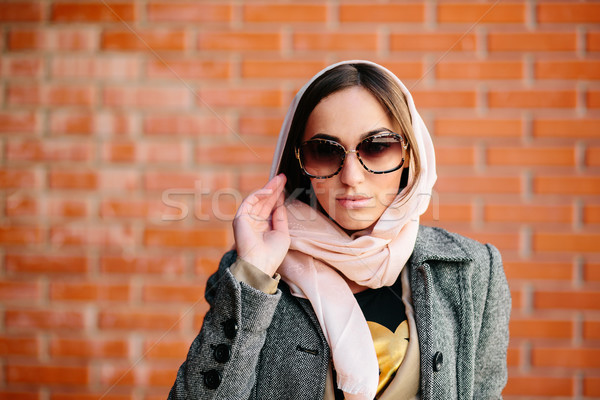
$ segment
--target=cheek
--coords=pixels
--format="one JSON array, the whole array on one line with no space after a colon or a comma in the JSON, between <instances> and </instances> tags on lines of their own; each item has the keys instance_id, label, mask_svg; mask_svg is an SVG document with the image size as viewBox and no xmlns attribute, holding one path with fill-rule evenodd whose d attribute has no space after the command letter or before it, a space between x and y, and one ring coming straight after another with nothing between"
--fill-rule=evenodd
<instances>
[{"instance_id":1,"label":"cheek","mask_svg":"<svg viewBox=\"0 0 600 400\"><path fill-rule=\"evenodd\" d=\"M378 182L376 190L379 202L386 207L390 205L394 200L398 193L400 185L401 177L401 170L393 173L379 176L384 179L382 179Z\"/></svg>"}]
</instances>

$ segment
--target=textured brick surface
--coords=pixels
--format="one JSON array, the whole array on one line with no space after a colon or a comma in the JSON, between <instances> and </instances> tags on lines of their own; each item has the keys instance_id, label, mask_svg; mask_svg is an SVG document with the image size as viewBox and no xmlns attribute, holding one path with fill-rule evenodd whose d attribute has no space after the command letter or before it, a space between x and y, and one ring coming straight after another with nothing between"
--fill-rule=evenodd
<instances>
[{"instance_id":1,"label":"textured brick surface","mask_svg":"<svg viewBox=\"0 0 600 400\"><path fill-rule=\"evenodd\" d=\"M594 1L535 0L477 1L463 0L399 1L308 1L6 0L0 6L0 292L0 400L163 400L208 308L203 296L206 280L232 242L231 220L244 195L265 183L276 138L290 100L303 82L329 63L352 57L379 61L404 80L434 137L439 179L423 224L441 226L496 245L502 253L513 297L507 400L600 398L600 60L600 2Z\"/></svg>"}]
</instances>

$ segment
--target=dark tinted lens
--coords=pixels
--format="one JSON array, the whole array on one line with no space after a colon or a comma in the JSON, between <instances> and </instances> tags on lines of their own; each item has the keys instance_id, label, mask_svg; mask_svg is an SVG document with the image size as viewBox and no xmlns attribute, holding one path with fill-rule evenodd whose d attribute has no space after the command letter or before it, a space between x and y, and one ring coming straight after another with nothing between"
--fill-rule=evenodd
<instances>
[{"instance_id":1,"label":"dark tinted lens","mask_svg":"<svg viewBox=\"0 0 600 400\"><path fill-rule=\"evenodd\" d=\"M311 140L301 145L300 150L300 158L305 171L311 175L319 177L329 176L335 173L339 168L344 155L343 148L334 142L323 140Z\"/></svg>"},{"instance_id":2,"label":"dark tinted lens","mask_svg":"<svg viewBox=\"0 0 600 400\"><path fill-rule=\"evenodd\" d=\"M401 166L403 161L403 151L402 142L399 136L395 135L376 135L366 139L360 144L358 152L362 161L367 168L376 172L383 172L395 169Z\"/></svg>"}]
</instances>

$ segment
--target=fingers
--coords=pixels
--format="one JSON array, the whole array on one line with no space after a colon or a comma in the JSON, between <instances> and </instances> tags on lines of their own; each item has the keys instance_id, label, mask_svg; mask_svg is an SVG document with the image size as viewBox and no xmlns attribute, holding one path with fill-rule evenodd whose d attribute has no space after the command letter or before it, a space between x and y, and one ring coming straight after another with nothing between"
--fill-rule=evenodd
<instances>
[{"instance_id":1,"label":"fingers","mask_svg":"<svg viewBox=\"0 0 600 400\"><path fill-rule=\"evenodd\" d=\"M235 217L245 214L260 219L267 219L271 214L279 197L282 195L285 186L286 178L284 174L279 174L272 179L262 188L252 193L243 201Z\"/></svg>"},{"instance_id":2,"label":"fingers","mask_svg":"<svg viewBox=\"0 0 600 400\"><path fill-rule=\"evenodd\" d=\"M288 225L287 211L284 205L285 197L282 191L277 201L276 207L273 213L272 220L272 224L273 230L281 232L289 236Z\"/></svg>"}]
</instances>

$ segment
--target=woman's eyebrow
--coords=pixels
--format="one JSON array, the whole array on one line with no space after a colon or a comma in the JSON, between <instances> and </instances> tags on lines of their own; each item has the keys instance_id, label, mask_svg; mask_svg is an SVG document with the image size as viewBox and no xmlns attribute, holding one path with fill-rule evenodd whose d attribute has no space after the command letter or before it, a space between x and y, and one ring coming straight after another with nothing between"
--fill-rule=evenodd
<instances>
[{"instance_id":1,"label":"woman's eyebrow","mask_svg":"<svg viewBox=\"0 0 600 400\"><path fill-rule=\"evenodd\" d=\"M380 127L365 133L361 135L360 139L361 141L368 137L381 133L386 132L391 132L393 131L388 128L382 127ZM323 133L318 133L309 139L323 139L335 141L339 143L340 141L339 137Z\"/></svg>"}]
</instances>

